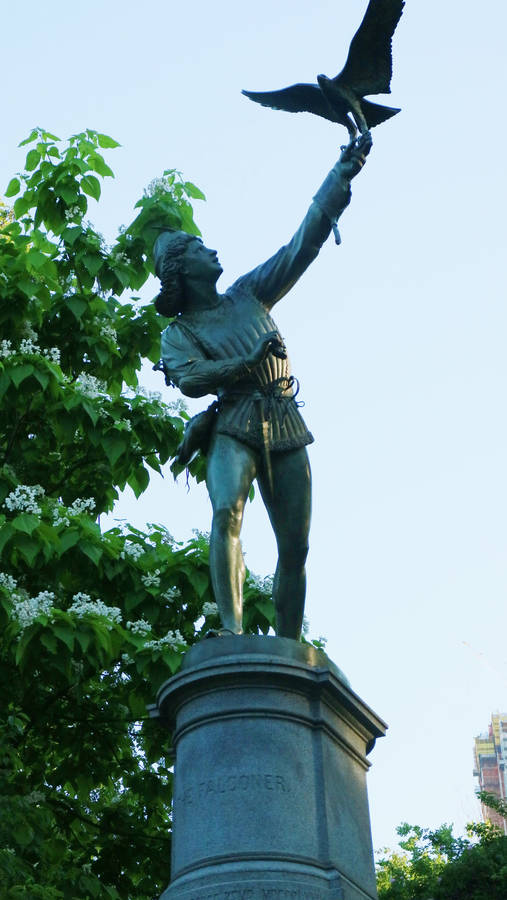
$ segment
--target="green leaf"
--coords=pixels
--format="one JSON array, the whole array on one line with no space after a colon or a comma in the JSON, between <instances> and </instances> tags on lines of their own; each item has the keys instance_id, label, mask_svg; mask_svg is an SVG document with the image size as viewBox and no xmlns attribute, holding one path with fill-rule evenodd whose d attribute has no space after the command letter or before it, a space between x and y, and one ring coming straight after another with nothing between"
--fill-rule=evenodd
<instances>
[{"instance_id":1,"label":"green leaf","mask_svg":"<svg viewBox=\"0 0 507 900\"><path fill-rule=\"evenodd\" d=\"M79 531L74 528L67 528L64 532L60 538L59 543L59 552L60 556L61 556L78 542L80 535Z\"/></svg>"},{"instance_id":2,"label":"green leaf","mask_svg":"<svg viewBox=\"0 0 507 900\"><path fill-rule=\"evenodd\" d=\"M23 196L17 199L14 203L14 213L17 218L20 218L26 214L30 208L30 201Z\"/></svg>"},{"instance_id":3,"label":"green leaf","mask_svg":"<svg viewBox=\"0 0 507 900\"><path fill-rule=\"evenodd\" d=\"M48 257L35 248L29 250L27 256L27 260L32 267L39 271L48 261Z\"/></svg>"},{"instance_id":4,"label":"green leaf","mask_svg":"<svg viewBox=\"0 0 507 900\"><path fill-rule=\"evenodd\" d=\"M21 554L29 566L33 566L35 560L39 553L40 548L40 544L32 539L32 538L20 532L17 536L15 544L16 548Z\"/></svg>"},{"instance_id":5,"label":"green leaf","mask_svg":"<svg viewBox=\"0 0 507 900\"><path fill-rule=\"evenodd\" d=\"M103 257L97 254L85 254L81 259L85 267L90 274L95 277L98 272L102 266L104 261Z\"/></svg>"},{"instance_id":6,"label":"green leaf","mask_svg":"<svg viewBox=\"0 0 507 900\"><path fill-rule=\"evenodd\" d=\"M205 196L201 190L191 182L185 182L184 186L185 190L189 197L193 199L206 200Z\"/></svg>"},{"instance_id":7,"label":"green leaf","mask_svg":"<svg viewBox=\"0 0 507 900\"><path fill-rule=\"evenodd\" d=\"M74 630L71 626L58 623L53 626L53 632L68 648L72 652L74 648L74 641L75 639Z\"/></svg>"},{"instance_id":8,"label":"green leaf","mask_svg":"<svg viewBox=\"0 0 507 900\"><path fill-rule=\"evenodd\" d=\"M103 554L103 549L98 545L85 540L80 542L79 547L82 552L97 566Z\"/></svg>"},{"instance_id":9,"label":"green leaf","mask_svg":"<svg viewBox=\"0 0 507 900\"><path fill-rule=\"evenodd\" d=\"M78 198L79 194L78 188L76 182L71 182L73 183L69 185L63 184L56 187L57 194L63 198L68 206L73 206Z\"/></svg>"},{"instance_id":10,"label":"green leaf","mask_svg":"<svg viewBox=\"0 0 507 900\"><path fill-rule=\"evenodd\" d=\"M16 177L11 179L9 183L5 192L5 197L10 197L14 196L19 192L20 188L20 180Z\"/></svg>"},{"instance_id":11,"label":"green leaf","mask_svg":"<svg viewBox=\"0 0 507 900\"><path fill-rule=\"evenodd\" d=\"M41 156L37 149L31 149L28 153L26 158L25 167L27 171L32 171L38 166Z\"/></svg>"},{"instance_id":12,"label":"green leaf","mask_svg":"<svg viewBox=\"0 0 507 900\"><path fill-rule=\"evenodd\" d=\"M51 632L47 631L41 634L40 639L42 644L53 654L57 654L57 642L55 636Z\"/></svg>"},{"instance_id":13,"label":"green leaf","mask_svg":"<svg viewBox=\"0 0 507 900\"><path fill-rule=\"evenodd\" d=\"M79 320L88 307L87 302L79 297L74 296L66 300L66 303L76 318Z\"/></svg>"},{"instance_id":14,"label":"green leaf","mask_svg":"<svg viewBox=\"0 0 507 900\"><path fill-rule=\"evenodd\" d=\"M13 382L17 388L23 381L33 373L34 369L33 364L22 364L14 367L10 373L12 382Z\"/></svg>"},{"instance_id":15,"label":"green leaf","mask_svg":"<svg viewBox=\"0 0 507 900\"><path fill-rule=\"evenodd\" d=\"M149 473L144 466L140 466L128 477L128 483L137 498L147 489L150 479Z\"/></svg>"},{"instance_id":16,"label":"green leaf","mask_svg":"<svg viewBox=\"0 0 507 900\"><path fill-rule=\"evenodd\" d=\"M28 824L17 821L12 827L12 832L11 832L16 843L22 847L28 846L32 841L34 837L34 831Z\"/></svg>"},{"instance_id":17,"label":"green leaf","mask_svg":"<svg viewBox=\"0 0 507 900\"><path fill-rule=\"evenodd\" d=\"M121 434L117 432L110 432L104 436L101 443L112 467L116 463L119 458L125 451L127 449L128 443L125 437Z\"/></svg>"},{"instance_id":18,"label":"green leaf","mask_svg":"<svg viewBox=\"0 0 507 900\"><path fill-rule=\"evenodd\" d=\"M10 523L4 523L0 530L0 556L4 547L8 540L13 536L14 530Z\"/></svg>"},{"instance_id":19,"label":"green leaf","mask_svg":"<svg viewBox=\"0 0 507 900\"><path fill-rule=\"evenodd\" d=\"M119 143L109 136L101 133L97 133L98 142L99 146L103 149L114 148L121 146Z\"/></svg>"},{"instance_id":20,"label":"green leaf","mask_svg":"<svg viewBox=\"0 0 507 900\"><path fill-rule=\"evenodd\" d=\"M200 598L202 598L209 586L209 576L196 568L185 567L185 573L190 583Z\"/></svg>"},{"instance_id":21,"label":"green leaf","mask_svg":"<svg viewBox=\"0 0 507 900\"><path fill-rule=\"evenodd\" d=\"M22 147L32 142L37 139L38 139L39 135L39 133L38 129L33 129L31 133L28 137L18 144L18 147Z\"/></svg>"},{"instance_id":22,"label":"green leaf","mask_svg":"<svg viewBox=\"0 0 507 900\"><path fill-rule=\"evenodd\" d=\"M146 714L146 702L144 698L139 694L134 691L129 693L128 700L129 706L134 717L137 718L143 718Z\"/></svg>"},{"instance_id":23,"label":"green leaf","mask_svg":"<svg viewBox=\"0 0 507 900\"><path fill-rule=\"evenodd\" d=\"M87 175L82 178L80 185L84 192L98 201L100 197L101 192L101 188L99 180L95 176L91 175Z\"/></svg>"},{"instance_id":24,"label":"green leaf","mask_svg":"<svg viewBox=\"0 0 507 900\"><path fill-rule=\"evenodd\" d=\"M269 622L274 623L274 608L273 604L271 600L258 600L254 603L256 608Z\"/></svg>"},{"instance_id":25,"label":"green leaf","mask_svg":"<svg viewBox=\"0 0 507 900\"><path fill-rule=\"evenodd\" d=\"M48 373L44 372L34 369L34 375L39 382L43 391L45 390L49 383L50 377Z\"/></svg>"},{"instance_id":26,"label":"green leaf","mask_svg":"<svg viewBox=\"0 0 507 900\"><path fill-rule=\"evenodd\" d=\"M86 653L90 644L92 636L88 628L86 631L82 628L78 626L78 629L76 634L76 638L83 652Z\"/></svg>"},{"instance_id":27,"label":"green leaf","mask_svg":"<svg viewBox=\"0 0 507 900\"><path fill-rule=\"evenodd\" d=\"M62 237L65 242L73 246L76 241L83 232L83 229L79 226L67 226L62 233Z\"/></svg>"},{"instance_id":28,"label":"green leaf","mask_svg":"<svg viewBox=\"0 0 507 900\"><path fill-rule=\"evenodd\" d=\"M39 517L33 514L27 513L22 513L11 520L10 524L14 530L22 532L29 535L37 528L40 523Z\"/></svg>"},{"instance_id":29,"label":"green leaf","mask_svg":"<svg viewBox=\"0 0 507 900\"><path fill-rule=\"evenodd\" d=\"M6 372L0 373L0 398L3 396L10 385L11 381L9 374Z\"/></svg>"},{"instance_id":30,"label":"green leaf","mask_svg":"<svg viewBox=\"0 0 507 900\"><path fill-rule=\"evenodd\" d=\"M90 154L89 159L90 167L100 175L103 177L114 177L114 174L110 167L106 164L103 158L100 154Z\"/></svg>"},{"instance_id":31,"label":"green leaf","mask_svg":"<svg viewBox=\"0 0 507 900\"><path fill-rule=\"evenodd\" d=\"M100 410L96 409L91 401L87 399L83 399L81 404L83 409L84 409L94 425L95 425L100 417ZM91 433L90 435L89 435L91 440Z\"/></svg>"}]
</instances>

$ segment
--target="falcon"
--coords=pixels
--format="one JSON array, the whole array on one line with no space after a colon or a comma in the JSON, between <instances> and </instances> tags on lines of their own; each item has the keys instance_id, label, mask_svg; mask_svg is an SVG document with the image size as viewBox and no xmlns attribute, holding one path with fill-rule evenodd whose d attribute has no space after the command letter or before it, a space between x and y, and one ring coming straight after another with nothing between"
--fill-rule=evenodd
<instances>
[{"instance_id":1,"label":"falcon","mask_svg":"<svg viewBox=\"0 0 507 900\"><path fill-rule=\"evenodd\" d=\"M365 95L389 93L392 74L392 38L404 7L404 0L370 0L362 22L351 42L345 65L336 77L330 78L324 75L317 75L317 84L299 83L280 90L263 92L241 91L250 99L270 108L292 112L309 112L346 126L351 140L356 138L358 130L362 133L397 114L401 109L376 104L364 99Z\"/></svg>"}]
</instances>

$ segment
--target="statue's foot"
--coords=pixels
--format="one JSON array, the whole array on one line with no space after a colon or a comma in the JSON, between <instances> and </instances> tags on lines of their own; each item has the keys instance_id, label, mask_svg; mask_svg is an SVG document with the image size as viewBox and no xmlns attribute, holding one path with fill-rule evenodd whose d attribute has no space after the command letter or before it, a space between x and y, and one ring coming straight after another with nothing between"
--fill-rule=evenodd
<instances>
[{"instance_id":1,"label":"statue's foot","mask_svg":"<svg viewBox=\"0 0 507 900\"><path fill-rule=\"evenodd\" d=\"M234 636L239 634L227 628L223 628L219 630L211 629L204 634L204 639L213 638L219 638L219 637L232 635Z\"/></svg>"}]
</instances>

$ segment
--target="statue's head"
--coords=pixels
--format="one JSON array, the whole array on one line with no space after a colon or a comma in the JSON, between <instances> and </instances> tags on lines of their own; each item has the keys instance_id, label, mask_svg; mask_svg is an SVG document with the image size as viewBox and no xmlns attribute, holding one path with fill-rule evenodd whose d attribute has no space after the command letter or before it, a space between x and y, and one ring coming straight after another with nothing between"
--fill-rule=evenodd
<instances>
[{"instance_id":1,"label":"statue's head","mask_svg":"<svg viewBox=\"0 0 507 900\"><path fill-rule=\"evenodd\" d=\"M200 238L181 231L163 232L155 242L154 253L156 273L162 282L162 289L154 304L158 312L167 317L173 317L184 309L186 297L187 284L199 282L213 289L222 271L216 252L205 247Z\"/></svg>"}]
</instances>

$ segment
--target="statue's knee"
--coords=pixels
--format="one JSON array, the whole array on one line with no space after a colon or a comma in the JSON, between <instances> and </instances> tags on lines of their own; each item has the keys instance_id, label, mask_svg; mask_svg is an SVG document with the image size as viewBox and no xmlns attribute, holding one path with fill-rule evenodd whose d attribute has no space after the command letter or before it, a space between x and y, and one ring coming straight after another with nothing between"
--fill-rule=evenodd
<instances>
[{"instance_id":1,"label":"statue's knee","mask_svg":"<svg viewBox=\"0 0 507 900\"><path fill-rule=\"evenodd\" d=\"M287 542L284 546L280 548L279 556L281 565L297 568L303 568L305 565L309 550L309 545L308 540L303 540L299 541L293 541Z\"/></svg>"},{"instance_id":2,"label":"statue's knee","mask_svg":"<svg viewBox=\"0 0 507 900\"><path fill-rule=\"evenodd\" d=\"M239 536L242 522L242 509L237 506L229 506L215 510L213 517L213 528L220 532L221 534L235 537Z\"/></svg>"}]
</instances>

